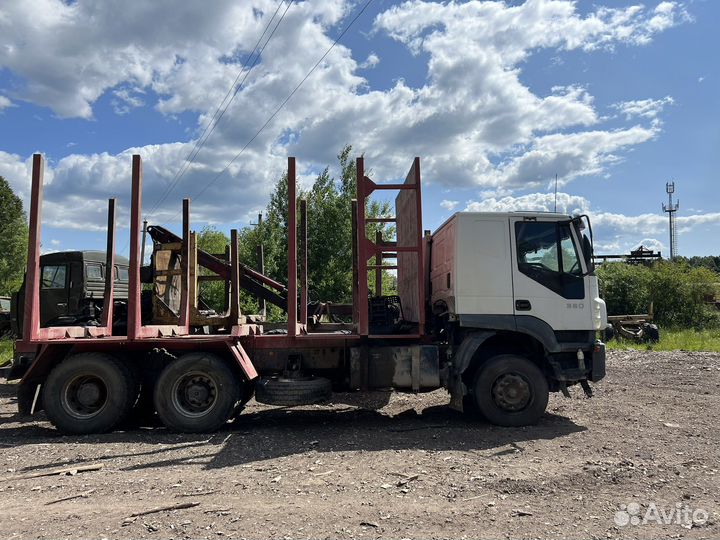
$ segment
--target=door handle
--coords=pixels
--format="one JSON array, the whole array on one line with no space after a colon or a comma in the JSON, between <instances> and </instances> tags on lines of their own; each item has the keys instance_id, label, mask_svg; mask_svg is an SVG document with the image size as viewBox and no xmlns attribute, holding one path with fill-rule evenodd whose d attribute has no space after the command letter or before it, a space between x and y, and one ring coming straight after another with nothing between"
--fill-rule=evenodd
<instances>
[{"instance_id":1,"label":"door handle","mask_svg":"<svg viewBox=\"0 0 720 540\"><path fill-rule=\"evenodd\" d=\"M516 300L515 305L516 310L521 311L527 311L531 310L531 304L529 300L521 299L520 300Z\"/></svg>"},{"instance_id":2,"label":"door handle","mask_svg":"<svg viewBox=\"0 0 720 540\"><path fill-rule=\"evenodd\" d=\"M67 303L60 302L62 303L57 303L56 306L58 308L67 308L68 303L67 305Z\"/></svg>"}]
</instances>

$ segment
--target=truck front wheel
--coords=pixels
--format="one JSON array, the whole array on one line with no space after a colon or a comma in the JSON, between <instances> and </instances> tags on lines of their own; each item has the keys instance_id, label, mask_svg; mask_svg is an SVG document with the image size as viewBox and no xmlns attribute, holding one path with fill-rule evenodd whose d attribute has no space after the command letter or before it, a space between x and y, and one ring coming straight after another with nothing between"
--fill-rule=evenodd
<instances>
[{"instance_id":1,"label":"truck front wheel","mask_svg":"<svg viewBox=\"0 0 720 540\"><path fill-rule=\"evenodd\" d=\"M44 385L43 394L44 408L49 419L54 426L64 433L81 434L102 433L110 430L127 416L137 397L138 389L135 380L128 367L113 356L101 353L81 353L66 358L51 371Z\"/></svg>"},{"instance_id":2,"label":"truck front wheel","mask_svg":"<svg viewBox=\"0 0 720 540\"><path fill-rule=\"evenodd\" d=\"M176 431L191 433L213 432L225 424L231 416L239 399L239 384L231 370L222 359L213 354L202 352L185 354L165 367L160 376L155 387L154 400L158 415L165 426Z\"/></svg>"},{"instance_id":3,"label":"truck front wheel","mask_svg":"<svg viewBox=\"0 0 720 540\"><path fill-rule=\"evenodd\" d=\"M541 370L529 359L513 355L500 355L492 358L479 367L472 384L471 393L478 412L491 423L502 426L523 426L536 423L544 413L549 399L549 391L547 381Z\"/></svg>"}]
</instances>

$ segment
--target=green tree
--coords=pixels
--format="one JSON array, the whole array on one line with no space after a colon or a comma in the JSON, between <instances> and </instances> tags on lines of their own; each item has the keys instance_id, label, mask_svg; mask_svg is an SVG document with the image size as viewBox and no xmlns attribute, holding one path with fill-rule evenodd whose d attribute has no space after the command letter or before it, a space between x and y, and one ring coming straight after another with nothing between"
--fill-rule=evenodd
<instances>
[{"instance_id":1,"label":"green tree","mask_svg":"<svg viewBox=\"0 0 720 540\"><path fill-rule=\"evenodd\" d=\"M650 275L651 269L642 265L633 265L622 263L607 263L600 266L596 271L600 282L601 294L606 301L609 315L617 315L646 313L651 301L649 289Z\"/></svg>"},{"instance_id":2,"label":"green tree","mask_svg":"<svg viewBox=\"0 0 720 540\"><path fill-rule=\"evenodd\" d=\"M341 174L339 179L333 178L327 168L320 173L308 191L298 190L298 226L301 199L307 199L308 225L308 280L311 300L316 299L350 303L352 296L352 225L351 202L356 196L356 162L350 158L351 146L345 146L338 156ZM278 180L264 213L262 226L247 226L239 231L239 257L241 262L253 268L259 268L258 247L262 243L264 251L265 275L281 283L287 283L288 181L284 173ZM212 253L223 253L230 240L227 236L213 227L205 227L198 235L198 247ZM200 287L201 298L216 311L222 311L224 304L224 287L221 283L203 282ZM367 217L387 217L391 215L391 206L389 202L368 201L366 209ZM394 227L379 223L368 224L366 235L374 240L376 231L381 230L386 241L394 236ZM256 298L241 291L241 308L244 313L258 313L259 305ZM286 316L274 306L268 305L268 319L274 321L281 320ZM383 272L383 292L392 292L394 281L388 272ZM374 283L373 275L369 272L368 280Z\"/></svg>"},{"instance_id":3,"label":"green tree","mask_svg":"<svg viewBox=\"0 0 720 540\"><path fill-rule=\"evenodd\" d=\"M667 325L684 328L692 328L701 329L716 326L718 322L718 314L716 310L711 310L705 301L714 296L714 283L717 279L717 275L707 268L703 267L692 268L682 261L676 262L663 262L653 265L649 283L650 295L653 301L656 318Z\"/></svg>"},{"instance_id":4,"label":"green tree","mask_svg":"<svg viewBox=\"0 0 720 540\"><path fill-rule=\"evenodd\" d=\"M197 247L211 254L224 254L226 247L229 243L229 239L225 234L213 227L209 226L205 226L197 235ZM201 281L199 284L199 295L202 301L217 312L222 314L225 304L225 286L223 282L217 281ZM209 271L202 269L199 275L212 275Z\"/></svg>"},{"instance_id":5,"label":"green tree","mask_svg":"<svg viewBox=\"0 0 720 540\"><path fill-rule=\"evenodd\" d=\"M720 274L720 256L693 256L689 258L683 257L679 257L678 259L686 262L692 267L703 267L713 271L718 274ZM720 280L720 275L716 275L716 280Z\"/></svg>"},{"instance_id":6,"label":"green tree","mask_svg":"<svg viewBox=\"0 0 720 540\"><path fill-rule=\"evenodd\" d=\"M341 174L339 179L331 177L328 167L319 174L308 191L298 190L298 221L299 217L299 199L307 199L308 225L308 279L311 298L339 302L350 302L352 295L352 225L351 202L356 196L356 164L350 157L352 148L348 145L344 147L338 156ZM258 243L263 242L265 257L265 274L285 284L287 277L287 242L288 220L287 193L288 187L287 176L283 175L278 182L267 207L262 229L246 228L241 233L241 243L249 248L248 259L253 261L253 267L257 264L255 253ZM368 201L366 209L367 217L387 217L392 214L389 202ZM369 225L366 232L369 238L374 239L376 230L382 230L385 240L394 235L394 228L380 223ZM387 293L392 281L391 276L385 271L383 282Z\"/></svg>"},{"instance_id":7,"label":"green tree","mask_svg":"<svg viewBox=\"0 0 720 540\"><path fill-rule=\"evenodd\" d=\"M0 295L9 295L16 291L21 286L26 263L28 226L27 228L26 218L21 199L15 194L7 181L0 175L0 230Z\"/></svg>"},{"instance_id":8,"label":"green tree","mask_svg":"<svg viewBox=\"0 0 720 540\"><path fill-rule=\"evenodd\" d=\"M685 260L658 262L649 267L622 263L606 263L599 267L597 271L601 286L601 293L607 303L609 315L645 313L652 302L655 320L661 325L680 328L693 328L700 329L716 327L720 324L718 311L713 309L705 302L713 297L718 276L706 267L691 267Z\"/></svg>"},{"instance_id":9,"label":"green tree","mask_svg":"<svg viewBox=\"0 0 720 540\"><path fill-rule=\"evenodd\" d=\"M211 226L206 226L197 234L197 244L198 248L214 255L221 255L225 253L226 248L230 243L230 239L222 232ZM199 283L199 294L202 301L209 307L220 313L224 312L225 304L225 284L221 281L204 281ZM240 308L243 313L258 313L257 301L248 293L241 291L240 298ZM239 241L240 247L239 257L242 262L248 264L247 253L243 253L243 242ZM201 275L212 275L211 271L201 270Z\"/></svg>"}]
</instances>

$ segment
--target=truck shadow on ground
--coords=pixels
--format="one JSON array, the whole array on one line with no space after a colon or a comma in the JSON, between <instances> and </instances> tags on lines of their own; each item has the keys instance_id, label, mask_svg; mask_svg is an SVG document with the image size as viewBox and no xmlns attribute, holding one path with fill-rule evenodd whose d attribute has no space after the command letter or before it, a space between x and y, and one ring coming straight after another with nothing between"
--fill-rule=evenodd
<instances>
[{"instance_id":1,"label":"truck shadow on ground","mask_svg":"<svg viewBox=\"0 0 720 540\"><path fill-rule=\"evenodd\" d=\"M25 468L18 473L38 468L100 462L121 470L145 470L181 466L199 466L205 469L222 469L307 453L379 452L384 450L479 451L488 457L523 451L522 443L527 441L562 438L588 429L563 416L547 412L537 425L517 428L504 428L491 425L440 405L427 407L419 413L410 408L391 416L378 410L350 407L338 409L337 401L334 408L315 407L298 409L251 407L221 431L212 435L196 435L172 433L162 427L129 429L101 435L73 436L62 435L44 422L10 426L0 429L3 444L0 449L32 444L49 446L60 445L98 445L105 448L96 452L81 451L82 457ZM129 445L118 452L106 452L117 444ZM113 465L112 460L122 461Z\"/></svg>"},{"instance_id":2,"label":"truck shadow on ground","mask_svg":"<svg viewBox=\"0 0 720 540\"><path fill-rule=\"evenodd\" d=\"M481 451L500 454L522 451L520 444L525 441L559 438L587 430L566 417L547 413L537 425L518 428L502 428L468 416L443 406L433 406L424 409L420 415L413 408L393 416L365 409L344 411L330 410L304 411L269 410L241 415L228 433L232 435L206 465L207 469L229 467L250 462L268 460L313 451L317 453L342 452L375 452L387 450L464 451Z\"/></svg>"}]
</instances>

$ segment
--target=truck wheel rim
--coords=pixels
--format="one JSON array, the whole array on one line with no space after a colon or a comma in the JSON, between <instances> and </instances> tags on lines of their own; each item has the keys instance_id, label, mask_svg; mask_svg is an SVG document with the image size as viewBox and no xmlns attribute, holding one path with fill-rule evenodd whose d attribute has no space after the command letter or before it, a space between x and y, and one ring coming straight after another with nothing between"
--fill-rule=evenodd
<instances>
[{"instance_id":1,"label":"truck wheel rim","mask_svg":"<svg viewBox=\"0 0 720 540\"><path fill-rule=\"evenodd\" d=\"M78 375L70 381L64 387L61 398L61 403L63 408L68 414L77 419L85 420L97 416L105 407L108 400L108 391L107 386L101 377L93 375Z\"/></svg>"},{"instance_id":2,"label":"truck wheel rim","mask_svg":"<svg viewBox=\"0 0 720 540\"><path fill-rule=\"evenodd\" d=\"M209 411L213 409L217 401L218 391L218 385L214 378L207 373L197 372L192 372L185 375L177 380L173 387L172 396L173 405L176 410L185 416L197 418L206 415Z\"/></svg>"},{"instance_id":3,"label":"truck wheel rim","mask_svg":"<svg viewBox=\"0 0 720 540\"><path fill-rule=\"evenodd\" d=\"M530 401L532 396L532 391L529 383L525 377L515 373L508 373L502 375L495 380L492 389L492 397L495 404L502 409L513 412L517 412L526 408Z\"/></svg>"}]
</instances>

